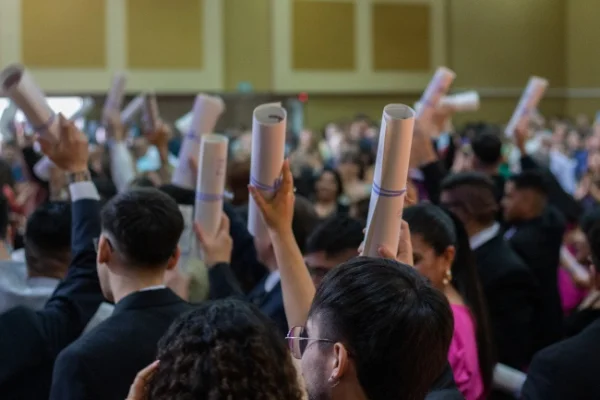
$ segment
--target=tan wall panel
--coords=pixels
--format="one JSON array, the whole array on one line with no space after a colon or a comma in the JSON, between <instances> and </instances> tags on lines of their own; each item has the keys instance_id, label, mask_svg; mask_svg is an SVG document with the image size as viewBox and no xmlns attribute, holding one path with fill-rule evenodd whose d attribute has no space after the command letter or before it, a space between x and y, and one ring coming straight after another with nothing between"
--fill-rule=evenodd
<instances>
[{"instance_id":1,"label":"tan wall panel","mask_svg":"<svg viewBox=\"0 0 600 400\"><path fill-rule=\"evenodd\" d=\"M529 76L533 74L548 78L552 87L563 87L566 82L566 76L564 59L565 49L565 23L564 19L565 1L578 3L578 0L449 0L449 47L450 65L457 73L455 86L468 87L521 87L525 85Z\"/></svg>"},{"instance_id":2,"label":"tan wall panel","mask_svg":"<svg viewBox=\"0 0 600 400\"><path fill-rule=\"evenodd\" d=\"M430 33L430 5L424 4L410 4L374 3L372 7L372 28L373 68L377 71L402 70L428 70L432 68L430 57L431 52Z\"/></svg>"},{"instance_id":3,"label":"tan wall panel","mask_svg":"<svg viewBox=\"0 0 600 400\"><path fill-rule=\"evenodd\" d=\"M292 68L299 70L355 70L355 45L354 41L355 35L355 7L354 3L318 1L295 1L293 5L292 20Z\"/></svg>"},{"instance_id":4,"label":"tan wall panel","mask_svg":"<svg viewBox=\"0 0 600 400\"><path fill-rule=\"evenodd\" d=\"M575 88L586 87L600 87L600 56L596 51L600 46L600 24L598 24L598 15L600 15L600 1L594 0L567 0L567 54L566 61L569 87Z\"/></svg>"},{"instance_id":5,"label":"tan wall panel","mask_svg":"<svg viewBox=\"0 0 600 400\"><path fill-rule=\"evenodd\" d=\"M272 87L271 77L272 73L272 60L270 0L224 0L225 85L226 90L235 90L240 82L251 82L255 91L269 91Z\"/></svg>"},{"instance_id":6,"label":"tan wall panel","mask_svg":"<svg viewBox=\"0 0 600 400\"><path fill-rule=\"evenodd\" d=\"M21 0L21 34L22 62L30 67L39 68L102 68L106 66L106 5L104 0L83 1L79 0L62 0L58 1L40 0Z\"/></svg>"},{"instance_id":7,"label":"tan wall panel","mask_svg":"<svg viewBox=\"0 0 600 400\"><path fill-rule=\"evenodd\" d=\"M157 0L126 0L127 50L127 64L129 68L138 69L203 69L203 0L179 0L175 1Z\"/></svg>"}]
</instances>

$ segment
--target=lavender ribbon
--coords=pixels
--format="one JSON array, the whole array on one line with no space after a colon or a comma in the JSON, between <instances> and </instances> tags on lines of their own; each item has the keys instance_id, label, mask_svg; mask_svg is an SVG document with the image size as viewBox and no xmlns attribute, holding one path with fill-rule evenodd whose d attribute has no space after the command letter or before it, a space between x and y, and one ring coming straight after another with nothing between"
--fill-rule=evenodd
<instances>
[{"instance_id":1,"label":"lavender ribbon","mask_svg":"<svg viewBox=\"0 0 600 400\"><path fill-rule=\"evenodd\" d=\"M56 116L55 114L52 114L46 122L41 125L37 126L33 126L33 129L37 132L48 132L48 130L55 120Z\"/></svg>"},{"instance_id":2,"label":"lavender ribbon","mask_svg":"<svg viewBox=\"0 0 600 400\"><path fill-rule=\"evenodd\" d=\"M280 187L281 183L281 178L277 178L272 186L262 183L255 178L251 176L250 179L250 184L260 190L272 192L276 191Z\"/></svg>"},{"instance_id":3,"label":"lavender ribbon","mask_svg":"<svg viewBox=\"0 0 600 400\"><path fill-rule=\"evenodd\" d=\"M200 192L196 192L196 199L201 201L212 202L223 200L223 194L213 194Z\"/></svg>"},{"instance_id":4,"label":"lavender ribbon","mask_svg":"<svg viewBox=\"0 0 600 400\"><path fill-rule=\"evenodd\" d=\"M373 192L375 192L378 196L383 197L398 197L403 195L407 192L406 188L399 190L390 190L382 188L378 185L375 183L373 183Z\"/></svg>"}]
</instances>

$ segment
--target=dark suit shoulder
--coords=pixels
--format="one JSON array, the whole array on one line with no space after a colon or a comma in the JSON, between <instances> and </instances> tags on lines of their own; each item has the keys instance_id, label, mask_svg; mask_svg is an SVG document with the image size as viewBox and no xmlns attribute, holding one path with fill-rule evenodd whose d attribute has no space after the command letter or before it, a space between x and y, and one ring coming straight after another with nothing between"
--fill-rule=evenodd
<instances>
[{"instance_id":1,"label":"dark suit shoulder","mask_svg":"<svg viewBox=\"0 0 600 400\"><path fill-rule=\"evenodd\" d=\"M498 235L475 250L476 261L482 282L485 286L487 281L513 279L533 283L534 279L529 269L525 263L510 246L501 235Z\"/></svg>"}]
</instances>

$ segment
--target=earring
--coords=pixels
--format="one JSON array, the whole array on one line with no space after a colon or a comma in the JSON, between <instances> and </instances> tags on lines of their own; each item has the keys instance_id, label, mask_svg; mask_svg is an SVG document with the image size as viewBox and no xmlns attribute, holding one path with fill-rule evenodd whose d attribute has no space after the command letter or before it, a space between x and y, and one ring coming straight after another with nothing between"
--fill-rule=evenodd
<instances>
[{"instance_id":1,"label":"earring","mask_svg":"<svg viewBox=\"0 0 600 400\"><path fill-rule=\"evenodd\" d=\"M333 388L337 386L340 382L341 381L338 379L333 380L335 379L331 378L330 378L329 381L330 387Z\"/></svg>"},{"instance_id":2,"label":"earring","mask_svg":"<svg viewBox=\"0 0 600 400\"><path fill-rule=\"evenodd\" d=\"M447 270L445 275L446 275L442 282L443 282L443 285L446 286L451 283L452 279L452 273L450 269L449 269Z\"/></svg>"}]
</instances>

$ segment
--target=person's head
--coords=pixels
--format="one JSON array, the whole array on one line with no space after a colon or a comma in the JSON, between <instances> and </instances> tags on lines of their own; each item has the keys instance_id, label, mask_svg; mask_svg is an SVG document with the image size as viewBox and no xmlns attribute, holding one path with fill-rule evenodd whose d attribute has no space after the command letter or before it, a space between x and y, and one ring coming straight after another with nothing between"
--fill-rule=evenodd
<instances>
[{"instance_id":1,"label":"person's head","mask_svg":"<svg viewBox=\"0 0 600 400\"><path fill-rule=\"evenodd\" d=\"M363 230L363 224L359 221L343 214L338 214L329 218L320 224L308 238L306 248L304 259L309 270L314 284L318 287L327 272L338 265L345 262L358 255L358 249L364 237Z\"/></svg>"},{"instance_id":2,"label":"person's head","mask_svg":"<svg viewBox=\"0 0 600 400\"><path fill-rule=\"evenodd\" d=\"M301 251L304 252L306 245L307 239L319 222L319 218L312 203L304 197L296 195L294 206L294 211L292 223L292 230L296 241ZM263 240L255 237L254 242L257 253L257 257L260 262L271 270L277 269L272 243L268 238Z\"/></svg>"},{"instance_id":3,"label":"person's head","mask_svg":"<svg viewBox=\"0 0 600 400\"><path fill-rule=\"evenodd\" d=\"M475 318L479 365L485 386L489 388L491 383L495 359L485 301L474 258L470 247L469 238L463 225L455 215L432 204L422 203L405 209L403 213L403 219L409 224L412 242L414 263L417 270L431 281L434 286L443 291L451 284L459 293Z\"/></svg>"},{"instance_id":4,"label":"person's head","mask_svg":"<svg viewBox=\"0 0 600 400\"><path fill-rule=\"evenodd\" d=\"M323 169L323 170L315 183L315 193L317 201L330 202L337 200L337 198L343 194L343 185L341 175L334 169L327 167Z\"/></svg>"},{"instance_id":5,"label":"person's head","mask_svg":"<svg viewBox=\"0 0 600 400\"><path fill-rule=\"evenodd\" d=\"M101 235L98 242L98 272L103 293L106 298L113 301L118 301L117 297L125 285L143 285L148 282L150 286L163 282L165 270L174 268L179 258L178 242L184 227L183 217L176 202L168 195L156 189L142 188L126 191L116 196L105 205L101 213Z\"/></svg>"},{"instance_id":6,"label":"person's head","mask_svg":"<svg viewBox=\"0 0 600 400\"><path fill-rule=\"evenodd\" d=\"M149 178L145 176L141 176L134 179L129 183L129 187L133 189L146 188L154 188L155 186L154 182Z\"/></svg>"},{"instance_id":7,"label":"person's head","mask_svg":"<svg viewBox=\"0 0 600 400\"><path fill-rule=\"evenodd\" d=\"M471 146L474 156L474 165L475 169L484 169L497 168L502 160L502 142L499 136L491 132L485 132L485 131L475 135L471 142Z\"/></svg>"},{"instance_id":8,"label":"person's head","mask_svg":"<svg viewBox=\"0 0 600 400\"><path fill-rule=\"evenodd\" d=\"M49 202L38 207L27 219L24 246L26 264L29 277L49 277L61 279L66 275L71 259L71 207L69 202Z\"/></svg>"},{"instance_id":9,"label":"person's head","mask_svg":"<svg viewBox=\"0 0 600 400\"><path fill-rule=\"evenodd\" d=\"M572 129L568 134L566 141L567 150L571 153L576 151L580 149L581 147L581 143L582 139L580 134L579 133L576 129Z\"/></svg>"},{"instance_id":10,"label":"person's head","mask_svg":"<svg viewBox=\"0 0 600 400\"><path fill-rule=\"evenodd\" d=\"M514 175L506 182L504 196L502 200L502 206L505 220L508 222L514 222L528 220L540 216L546 206L547 200L547 185L545 177L540 173L536 171L525 171L519 174Z\"/></svg>"},{"instance_id":11,"label":"person's head","mask_svg":"<svg viewBox=\"0 0 600 400\"><path fill-rule=\"evenodd\" d=\"M318 150L318 142L315 137L314 133L311 130L305 129L300 132L298 145L301 150L308 152L314 152Z\"/></svg>"},{"instance_id":12,"label":"person's head","mask_svg":"<svg viewBox=\"0 0 600 400\"><path fill-rule=\"evenodd\" d=\"M465 172L451 175L444 179L441 185L441 190L440 201L441 205L450 210L457 215L465 226L469 235L472 235L480 230L491 226L495 221L498 206L495 195L495 189L493 181L483 173L471 172Z\"/></svg>"},{"instance_id":13,"label":"person's head","mask_svg":"<svg viewBox=\"0 0 600 400\"><path fill-rule=\"evenodd\" d=\"M357 151L353 150L349 150L342 153L339 160L337 168L343 180L350 180L363 179L364 175L364 165L361 160L360 155Z\"/></svg>"},{"instance_id":14,"label":"person's head","mask_svg":"<svg viewBox=\"0 0 600 400\"><path fill-rule=\"evenodd\" d=\"M289 400L302 400L302 393L296 371L288 352L284 339L279 335L273 323L254 306L239 300L227 299L202 303L192 311L181 316L173 323L158 344L158 358L160 363L156 372L149 383L149 400L169 400L178 398L199 399L234 399L255 400L266 399Z\"/></svg>"},{"instance_id":15,"label":"person's head","mask_svg":"<svg viewBox=\"0 0 600 400\"><path fill-rule=\"evenodd\" d=\"M306 327L293 329L290 335L304 339L289 339L295 357L301 357L303 375L305 380L309 399L344 399L348 393L358 393L371 400L395 399L422 400L447 364L447 355L453 332L453 318L448 302L443 294L434 288L413 268L395 261L377 258L357 257L337 267L328 273L317 290L310 310Z\"/></svg>"}]
</instances>

